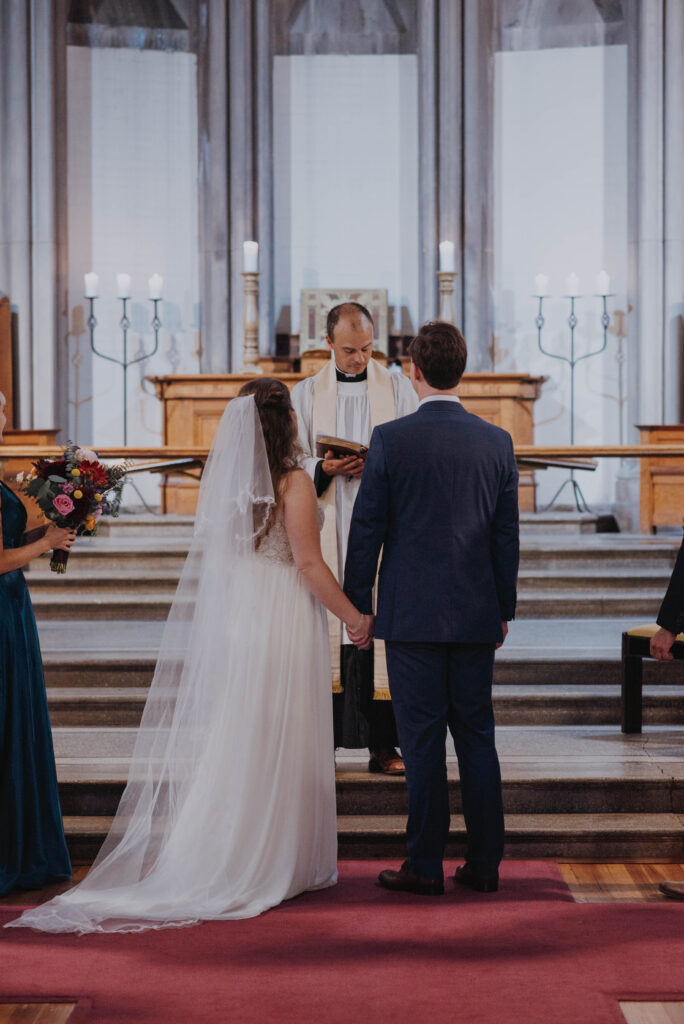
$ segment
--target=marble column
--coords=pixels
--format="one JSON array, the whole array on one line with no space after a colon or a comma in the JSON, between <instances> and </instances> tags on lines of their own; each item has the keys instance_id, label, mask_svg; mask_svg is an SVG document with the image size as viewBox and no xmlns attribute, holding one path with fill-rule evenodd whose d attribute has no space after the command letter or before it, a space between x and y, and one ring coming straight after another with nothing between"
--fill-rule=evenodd
<instances>
[{"instance_id":1,"label":"marble column","mask_svg":"<svg viewBox=\"0 0 684 1024\"><path fill-rule=\"evenodd\" d=\"M492 65L490 54L492 31L493 5L472 0L463 0L463 85L465 97L463 120L463 230L464 241L462 285L463 291L463 331L469 346L468 370L475 371L491 369L488 355L493 326L492 282L493 278L493 106Z\"/></svg>"},{"instance_id":2,"label":"marble column","mask_svg":"<svg viewBox=\"0 0 684 1024\"><path fill-rule=\"evenodd\" d=\"M5 142L0 148L0 290L10 297L16 330L18 369L18 425L23 428L65 426L67 405L65 363L66 299L66 0L33 0L26 4L0 0L0 137Z\"/></svg>"},{"instance_id":3,"label":"marble column","mask_svg":"<svg viewBox=\"0 0 684 1024\"><path fill-rule=\"evenodd\" d=\"M228 124L226 113L227 79L227 22L225 0L201 0L199 7L198 97L199 163L198 174L199 196L199 265L202 348L200 367L202 373L225 373L230 367L228 313L230 302L229 259Z\"/></svg>"},{"instance_id":4,"label":"marble column","mask_svg":"<svg viewBox=\"0 0 684 1024\"><path fill-rule=\"evenodd\" d=\"M684 297L684 202L681 185L684 150L684 10L678 0L632 0L628 6L630 33L630 197L630 278L629 303L632 308L630 339L635 358L631 360L630 387L630 422L644 424L682 422L682 360Z\"/></svg>"},{"instance_id":5,"label":"marble column","mask_svg":"<svg viewBox=\"0 0 684 1024\"><path fill-rule=\"evenodd\" d=\"M418 71L419 93L418 97L419 193L419 234L421 246L419 266L419 322L435 318L438 310L438 284L436 275L438 267L438 168L436 156L437 152L437 75L438 63L437 42L438 14L436 0L420 0L418 11Z\"/></svg>"},{"instance_id":6,"label":"marble column","mask_svg":"<svg viewBox=\"0 0 684 1024\"><path fill-rule=\"evenodd\" d=\"M439 13L439 61L438 84L439 109L438 128L439 191L438 230L439 240L449 240L455 243L456 275L453 302L455 323L460 327L463 323L463 249L461 243L463 235L462 199L463 181L462 169L463 141L463 88L462 83L463 59L462 0L440 0Z\"/></svg>"},{"instance_id":7,"label":"marble column","mask_svg":"<svg viewBox=\"0 0 684 1024\"><path fill-rule=\"evenodd\" d=\"M664 384L664 417L668 423L684 422L682 377L684 368L684 191L682 184L684 177L684 4L679 0L665 0L664 65L664 225L663 255L664 267L663 298L664 362L666 370Z\"/></svg>"},{"instance_id":8,"label":"marble column","mask_svg":"<svg viewBox=\"0 0 684 1024\"><path fill-rule=\"evenodd\" d=\"M15 354L18 360L16 369L15 418L17 426L30 427L33 415L32 376L31 227L31 197L30 38L29 5L11 0L0 0L0 163L0 292L10 297L15 335Z\"/></svg>"}]
</instances>

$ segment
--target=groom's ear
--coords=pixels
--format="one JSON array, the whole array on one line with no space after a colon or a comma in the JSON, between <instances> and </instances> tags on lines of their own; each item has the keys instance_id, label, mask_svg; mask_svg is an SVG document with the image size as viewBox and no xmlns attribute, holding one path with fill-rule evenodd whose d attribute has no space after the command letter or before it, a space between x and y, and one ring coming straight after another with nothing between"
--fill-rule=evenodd
<instances>
[{"instance_id":1,"label":"groom's ear","mask_svg":"<svg viewBox=\"0 0 684 1024\"><path fill-rule=\"evenodd\" d=\"M423 377L420 370L415 363L411 360L410 367L410 381L421 382L423 379Z\"/></svg>"}]
</instances>

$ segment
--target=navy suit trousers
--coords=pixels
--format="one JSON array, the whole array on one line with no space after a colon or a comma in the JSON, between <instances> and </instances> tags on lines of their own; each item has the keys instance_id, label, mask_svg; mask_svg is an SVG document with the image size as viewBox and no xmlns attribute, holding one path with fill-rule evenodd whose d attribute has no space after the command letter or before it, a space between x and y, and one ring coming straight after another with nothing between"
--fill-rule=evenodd
<instances>
[{"instance_id":1,"label":"navy suit trousers","mask_svg":"<svg viewBox=\"0 0 684 1024\"><path fill-rule=\"evenodd\" d=\"M466 861L478 875L495 875L503 854L504 830L500 768L495 745L492 687L495 644L427 643L386 641L389 682L402 754L405 762L409 802L407 842L409 866L423 878L441 879L443 875L443 855L449 832L450 815L446 765L446 727L452 734L458 759L463 810L467 833Z\"/></svg>"}]
</instances>

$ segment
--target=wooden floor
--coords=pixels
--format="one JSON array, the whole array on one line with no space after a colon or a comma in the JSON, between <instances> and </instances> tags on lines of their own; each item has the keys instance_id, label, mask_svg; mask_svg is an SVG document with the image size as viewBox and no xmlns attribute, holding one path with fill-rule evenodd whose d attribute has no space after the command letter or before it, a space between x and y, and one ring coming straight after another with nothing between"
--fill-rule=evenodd
<instances>
[{"instance_id":1,"label":"wooden floor","mask_svg":"<svg viewBox=\"0 0 684 1024\"><path fill-rule=\"evenodd\" d=\"M684 1002L621 1002L620 1007L626 1020L627 1024L684 1024Z\"/></svg>"},{"instance_id":2,"label":"wooden floor","mask_svg":"<svg viewBox=\"0 0 684 1024\"><path fill-rule=\"evenodd\" d=\"M660 881L684 881L684 863L603 863L559 862L559 866L576 902L673 902L658 891Z\"/></svg>"},{"instance_id":3,"label":"wooden floor","mask_svg":"<svg viewBox=\"0 0 684 1024\"><path fill-rule=\"evenodd\" d=\"M72 1003L14 1003L10 1004L0 1004L0 1024L66 1024L76 1004Z\"/></svg>"}]
</instances>

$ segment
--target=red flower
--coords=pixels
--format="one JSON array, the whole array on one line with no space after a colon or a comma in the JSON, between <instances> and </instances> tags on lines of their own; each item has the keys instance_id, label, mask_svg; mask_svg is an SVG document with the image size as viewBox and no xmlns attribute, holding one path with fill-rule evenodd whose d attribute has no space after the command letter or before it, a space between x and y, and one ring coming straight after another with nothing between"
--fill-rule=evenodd
<instances>
[{"instance_id":1,"label":"red flower","mask_svg":"<svg viewBox=\"0 0 684 1024\"><path fill-rule=\"evenodd\" d=\"M81 475L90 479L95 487L99 487L106 486L109 482L109 478L107 470L99 463L88 463L84 460L80 465Z\"/></svg>"}]
</instances>

